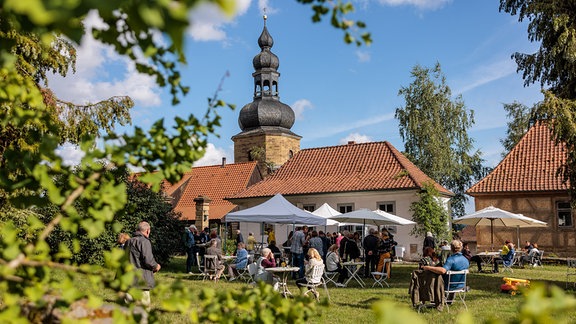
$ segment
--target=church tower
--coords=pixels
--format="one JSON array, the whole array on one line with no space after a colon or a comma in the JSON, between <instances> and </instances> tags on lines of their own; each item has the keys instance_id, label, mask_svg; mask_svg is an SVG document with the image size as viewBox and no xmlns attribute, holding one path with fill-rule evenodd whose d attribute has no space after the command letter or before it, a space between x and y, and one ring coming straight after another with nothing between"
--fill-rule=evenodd
<instances>
[{"instance_id":1,"label":"church tower","mask_svg":"<svg viewBox=\"0 0 576 324\"><path fill-rule=\"evenodd\" d=\"M264 28L257 42L262 51L253 58L253 66L255 71L252 75L254 79L254 90L253 101L242 108L239 115L239 126L242 132L232 137L234 144L234 162L243 162L255 160L259 161L259 167L263 176L268 175L284 163L300 150L300 141L301 137L290 130L295 120L295 115L291 107L279 101L279 78L280 74L277 70L279 66L279 59L271 50L274 42L266 27L266 16L264 16Z\"/></svg>"}]
</instances>

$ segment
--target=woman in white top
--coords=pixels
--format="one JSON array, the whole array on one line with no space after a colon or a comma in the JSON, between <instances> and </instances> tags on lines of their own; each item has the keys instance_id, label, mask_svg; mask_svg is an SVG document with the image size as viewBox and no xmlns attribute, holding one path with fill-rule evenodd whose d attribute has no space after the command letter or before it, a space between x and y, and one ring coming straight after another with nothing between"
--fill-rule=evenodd
<instances>
[{"instance_id":1,"label":"woman in white top","mask_svg":"<svg viewBox=\"0 0 576 324\"><path fill-rule=\"evenodd\" d=\"M319 282L323 273L323 270L320 274L320 278L313 277L315 276L314 269L317 266L324 268L324 264L322 259L318 251L314 248L309 248L307 255L308 255L309 259L305 266L305 271L304 278L300 278L296 280L296 284L300 289L300 284L306 284L309 282Z\"/></svg>"},{"instance_id":2,"label":"woman in white top","mask_svg":"<svg viewBox=\"0 0 576 324\"><path fill-rule=\"evenodd\" d=\"M340 257L338 253L338 245L332 244L329 249L326 258L326 268L328 272L338 272L339 276L337 281L336 286L340 287L344 287L343 282L347 279L348 275L347 270L341 265L341 261Z\"/></svg>"}]
</instances>

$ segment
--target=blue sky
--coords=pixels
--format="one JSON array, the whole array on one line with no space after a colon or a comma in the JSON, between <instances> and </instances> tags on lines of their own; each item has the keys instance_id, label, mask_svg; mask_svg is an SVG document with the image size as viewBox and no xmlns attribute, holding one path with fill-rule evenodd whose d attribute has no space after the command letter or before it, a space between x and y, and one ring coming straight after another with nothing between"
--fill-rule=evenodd
<instances>
[{"instance_id":1,"label":"blue sky","mask_svg":"<svg viewBox=\"0 0 576 324\"><path fill-rule=\"evenodd\" d=\"M500 161L502 148L500 141L505 135L507 119L501 104L518 101L530 106L542 98L538 85L525 88L510 55L515 52L533 52L538 47L527 39L526 24L518 23L517 18L498 11L499 0L470 1L466 0L355 0L356 11L350 18L364 21L372 34L373 44L367 48L343 44L342 33L325 22L315 24L311 22L311 9L292 0L275 0L261 1L239 0L237 16L227 18L212 8L204 6L191 13L194 24L189 31L186 50L188 65L182 67L184 82L192 89L179 106L172 107L167 92L157 88L150 78L136 74L132 65L92 39L85 38L79 50L78 72L64 79L53 77L50 85L61 98L78 102L95 101L115 95L130 95L137 102L132 112L133 124L147 129L160 117L170 122L175 116L202 115L207 105L207 98L212 96L223 79L219 98L238 106L234 111L221 109L222 126L218 131L219 137L211 137L207 155L199 164L218 164L223 156L233 162L233 144L230 138L240 131L237 120L240 108L253 100L252 58L260 51L257 40L263 28L262 8L266 7L268 29L275 42L272 50L280 59L279 89L281 101L291 106L298 117L291 131L302 136L301 148L339 145L349 141L389 141L400 150L404 149L394 115L396 108L404 104L403 98L397 95L400 88L411 84L410 71L417 64L431 68L439 61L454 96L461 94L467 108L474 111L476 124L469 133L489 166L494 166ZM78 152L66 145L61 153L72 161L78 157ZM95 14L86 19L87 24L100 24Z\"/></svg>"}]
</instances>

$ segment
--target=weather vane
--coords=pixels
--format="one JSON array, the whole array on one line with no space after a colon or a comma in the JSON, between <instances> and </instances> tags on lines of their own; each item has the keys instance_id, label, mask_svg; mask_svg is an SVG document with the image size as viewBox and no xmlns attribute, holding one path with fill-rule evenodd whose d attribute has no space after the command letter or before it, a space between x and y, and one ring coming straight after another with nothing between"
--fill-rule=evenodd
<instances>
[{"instance_id":1,"label":"weather vane","mask_svg":"<svg viewBox=\"0 0 576 324\"><path fill-rule=\"evenodd\" d=\"M265 26L266 24L267 17L266 12L266 8L263 8L264 16L263 14L264 24Z\"/></svg>"}]
</instances>

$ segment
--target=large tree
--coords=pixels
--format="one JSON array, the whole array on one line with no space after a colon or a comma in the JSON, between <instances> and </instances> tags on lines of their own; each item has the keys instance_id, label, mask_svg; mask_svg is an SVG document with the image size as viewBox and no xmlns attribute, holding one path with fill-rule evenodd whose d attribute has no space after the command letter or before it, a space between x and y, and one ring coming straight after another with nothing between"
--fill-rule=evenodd
<instances>
[{"instance_id":1,"label":"large tree","mask_svg":"<svg viewBox=\"0 0 576 324\"><path fill-rule=\"evenodd\" d=\"M485 172L479 150L473 151L473 141L468 135L467 131L474 124L473 111L468 111L460 95L453 99L451 91L441 70L441 66L438 62L432 69L416 65L411 72L413 80L410 85L399 90L399 95L404 97L405 105L396 109L395 115L399 122L399 132L405 144L404 151L408 158L430 177L456 194L451 200L452 216L462 216L465 211L464 205L467 200L465 190L475 181L483 176Z\"/></svg>"},{"instance_id":2,"label":"large tree","mask_svg":"<svg viewBox=\"0 0 576 324\"><path fill-rule=\"evenodd\" d=\"M525 87L538 82L544 90L545 98L537 113L544 118L548 118L555 140L566 145L567 158L566 162L559 171L564 181L568 183L572 201L572 206L576 208L576 5L575 1L555 0L500 0L500 10L518 16L519 21L528 20L528 37L530 41L540 43L539 49L533 53L514 53L512 57L518 65L517 71L522 72Z\"/></svg>"},{"instance_id":3,"label":"large tree","mask_svg":"<svg viewBox=\"0 0 576 324\"><path fill-rule=\"evenodd\" d=\"M103 295L94 293L109 288L117 292L118 298L128 291L137 298L141 292L131 287L135 274L121 250L104 251L105 268L79 264L72 259L72 254L79 245L78 234L85 234L88 239L95 239L111 227L115 231L122 230L122 224L114 220L115 215L128 211L127 184L107 171L111 166L123 174L131 164L144 170L141 181L158 190L163 180L177 181L205 151L208 137L220 123L215 108L224 104L216 98L209 100L207 111L199 118L193 115L175 118L173 129L166 129L162 120L156 121L148 132L136 126L131 135L117 135L112 127L116 121L129 122L128 109L133 105L129 98L121 97L85 106L62 102L49 91L46 75L50 72L66 75L74 68L76 47L87 33L133 62L139 72L152 76L158 85L170 89L173 105L189 90L181 83L180 68L185 61L184 44L186 29L190 26L189 11L201 2L211 2L228 14L234 13L235 2L227 0L137 1L3 1L0 14L0 211L11 209L0 217L0 321L9 322L42 321L57 321L52 311L58 309L59 315L68 306L81 299L89 300L89 307L98 307L104 302ZM160 294L179 297L162 302L159 311L180 311L199 322L234 321L266 316L279 321L304 321L310 313L308 306L299 302L288 306L296 309L284 312L278 305L281 300L269 298L269 294L249 291L234 295L250 313L238 307L227 293L205 292L207 301L197 301L188 286L177 283L170 286L160 283L157 288ZM298 0L313 7L313 20L318 21L330 13L332 25L343 30L346 43L370 43L369 33L355 36L365 25L344 18L353 7L348 3L327 3L323 0ZM78 144L85 154L79 165L73 168L65 165L55 151L62 141L71 141ZM46 241L57 227L70 234L72 250L65 244L58 244L52 250ZM31 209L49 205L55 206L54 213L46 225ZM86 29L81 22L91 12L96 12L104 24ZM120 322L137 320L129 313L116 312L107 314ZM215 302L226 306L226 311L203 311L212 307L211 296L220 300ZM87 291L75 284L80 274L92 287ZM105 147L94 145L98 136L103 136ZM154 41L159 34L163 36L161 43ZM148 321L158 320L153 315Z\"/></svg>"},{"instance_id":4,"label":"large tree","mask_svg":"<svg viewBox=\"0 0 576 324\"><path fill-rule=\"evenodd\" d=\"M501 154L504 158L519 141L529 129L534 112L538 105L536 105L531 108L519 102L515 102L502 105L506 112L508 120L506 138L500 140L500 141L504 148L504 150Z\"/></svg>"}]
</instances>

